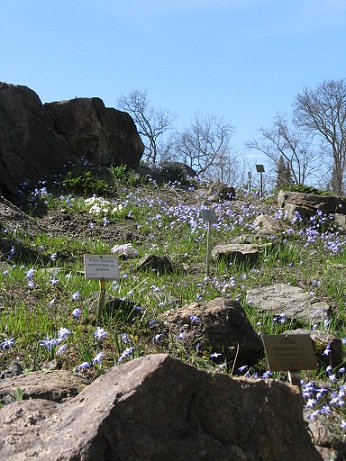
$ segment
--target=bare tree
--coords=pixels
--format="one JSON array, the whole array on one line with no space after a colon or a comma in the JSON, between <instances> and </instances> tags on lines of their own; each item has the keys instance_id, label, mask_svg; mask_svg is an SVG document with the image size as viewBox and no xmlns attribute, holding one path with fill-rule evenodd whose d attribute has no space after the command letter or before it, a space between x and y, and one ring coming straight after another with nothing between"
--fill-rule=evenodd
<instances>
[{"instance_id":1,"label":"bare tree","mask_svg":"<svg viewBox=\"0 0 346 461\"><path fill-rule=\"evenodd\" d=\"M194 169L199 176L209 179L215 179L216 177L224 181L230 179L231 173L231 169L235 167L234 161L231 157L230 153L231 149L230 143L232 134L234 129L230 124L225 122L222 118L218 119L215 115L209 115L203 116L196 114L194 119L189 127L184 128L181 132L174 133L171 140L170 157L181 161Z\"/></svg>"},{"instance_id":2,"label":"bare tree","mask_svg":"<svg viewBox=\"0 0 346 461\"><path fill-rule=\"evenodd\" d=\"M294 107L295 124L306 130L312 136L316 135L321 139L321 143L323 150L332 160L332 190L340 195L344 193L344 185L343 181L346 167L346 79L334 80L324 81L314 90L305 89L302 93L297 95Z\"/></svg>"},{"instance_id":3,"label":"bare tree","mask_svg":"<svg viewBox=\"0 0 346 461\"><path fill-rule=\"evenodd\" d=\"M118 105L132 116L137 127L139 134L147 139L147 142L144 142L146 150L146 154L147 160L153 163L157 163L158 153L158 140L162 135L173 127L173 123L177 116L166 110L153 108L149 103L147 96L147 91L141 91L135 90L126 96L122 95L118 100Z\"/></svg>"},{"instance_id":4,"label":"bare tree","mask_svg":"<svg viewBox=\"0 0 346 461\"><path fill-rule=\"evenodd\" d=\"M278 113L273 120L273 126L269 129L260 128L261 137L260 141L254 140L246 144L248 148L258 150L264 154L274 163L275 169L279 168L282 161L288 166L289 171L293 184L304 184L307 178L314 172L316 157L312 149L312 145L303 133L293 129L289 128L286 117Z\"/></svg>"}]
</instances>

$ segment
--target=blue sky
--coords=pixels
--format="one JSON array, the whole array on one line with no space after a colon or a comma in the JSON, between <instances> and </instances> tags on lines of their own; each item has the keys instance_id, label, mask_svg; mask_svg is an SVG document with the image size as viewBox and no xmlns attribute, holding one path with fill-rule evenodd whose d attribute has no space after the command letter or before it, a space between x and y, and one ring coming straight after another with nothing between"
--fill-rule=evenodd
<instances>
[{"instance_id":1,"label":"blue sky","mask_svg":"<svg viewBox=\"0 0 346 461\"><path fill-rule=\"evenodd\" d=\"M276 112L290 114L294 97L306 87L312 89L324 80L346 78L346 0L84 0L0 0L0 40L1 44L0 81L28 86L38 94L43 103L80 97L100 96L108 107L117 107L117 98L134 90L147 90L148 98L154 107L167 109L179 117L175 123L177 130L188 125L196 112L223 117L236 128L232 143L240 154L246 153L244 143L259 136L259 127L270 128Z\"/></svg>"}]
</instances>

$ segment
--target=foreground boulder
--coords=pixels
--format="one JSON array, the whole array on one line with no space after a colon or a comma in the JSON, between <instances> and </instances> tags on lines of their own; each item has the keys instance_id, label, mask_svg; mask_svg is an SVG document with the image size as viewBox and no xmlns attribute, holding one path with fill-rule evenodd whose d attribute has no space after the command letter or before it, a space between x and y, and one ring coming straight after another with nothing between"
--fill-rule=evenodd
<instances>
[{"instance_id":1,"label":"foreground boulder","mask_svg":"<svg viewBox=\"0 0 346 461\"><path fill-rule=\"evenodd\" d=\"M118 367L114 367L83 390L78 396L60 404L45 400L25 400L10 404L0 410L1 425L0 434L0 458L8 461L35 460L132 461L196 461L212 459L226 461L322 461L321 457L313 445L304 423L301 398L297 389L276 381L234 379L224 374L204 372L164 354L140 358Z\"/></svg>"}]
</instances>

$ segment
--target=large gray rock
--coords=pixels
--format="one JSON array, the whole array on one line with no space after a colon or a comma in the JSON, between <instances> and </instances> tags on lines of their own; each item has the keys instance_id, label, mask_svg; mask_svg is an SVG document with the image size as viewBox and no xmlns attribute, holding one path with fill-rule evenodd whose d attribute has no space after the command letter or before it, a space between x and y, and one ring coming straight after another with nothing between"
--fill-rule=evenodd
<instances>
[{"instance_id":1,"label":"large gray rock","mask_svg":"<svg viewBox=\"0 0 346 461\"><path fill-rule=\"evenodd\" d=\"M305 209L307 213L315 212L319 210L325 214L332 214L337 213L342 214L346 214L346 200L338 198L339 197L328 195L322 195L283 191L281 190L278 195L278 203L281 208L287 209L291 215L293 212L292 204L298 210L304 212Z\"/></svg>"},{"instance_id":2,"label":"large gray rock","mask_svg":"<svg viewBox=\"0 0 346 461\"><path fill-rule=\"evenodd\" d=\"M237 262L244 262L252 264L258 260L260 253L263 249L263 245L252 243L247 244L247 243L242 244L238 243L234 243L230 244L224 244L216 245L212 250L212 258L216 260L223 260L230 263Z\"/></svg>"},{"instance_id":3,"label":"large gray rock","mask_svg":"<svg viewBox=\"0 0 346 461\"><path fill-rule=\"evenodd\" d=\"M0 402L5 403L16 399L17 395L17 389L20 389L23 399L44 399L59 402L63 400L77 395L89 382L81 376L66 370L60 370L58 371L34 372L1 380L0 383Z\"/></svg>"},{"instance_id":4,"label":"large gray rock","mask_svg":"<svg viewBox=\"0 0 346 461\"><path fill-rule=\"evenodd\" d=\"M144 150L144 145L138 133L130 114L111 108L106 108L102 100L95 97L93 98L77 98L66 101L46 103L45 108L54 121L56 132L63 136L69 143L75 156L80 157L84 156L90 163L111 166L126 165L135 168L139 163Z\"/></svg>"},{"instance_id":5,"label":"large gray rock","mask_svg":"<svg viewBox=\"0 0 346 461\"><path fill-rule=\"evenodd\" d=\"M9 461L29 460L48 461L119 461L123 460L140 461L199 461L212 459L226 461L322 461L321 457L313 445L304 423L301 399L297 389L277 381L234 379L224 374L204 372L163 354L139 358L124 365L114 367L87 387L76 397L60 404L42 399L16 402L0 409L1 426L0 433L0 458Z\"/></svg>"},{"instance_id":6,"label":"large gray rock","mask_svg":"<svg viewBox=\"0 0 346 461\"><path fill-rule=\"evenodd\" d=\"M238 301L222 298L217 298L206 303L193 303L178 309L166 311L159 317L160 323L158 332L163 335L162 342L166 339L171 344L173 339L185 348L187 353L195 352L198 344L201 350L210 350L214 353L221 354L219 360L223 362L236 359L234 366L239 367L245 365L251 366L257 363L265 355L262 341L251 325L242 307Z\"/></svg>"},{"instance_id":7,"label":"large gray rock","mask_svg":"<svg viewBox=\"0 0 346 461\"><path fill-rule=\"evenodd\" d=\"M18 184L28 179L34 182L62 170L72 155L72 151L66 140L54 130L54 123L42 104L37 94L26 86L14 85L0 82L0 186L5 197L10 198L16 197Z\"/></svg>"},{"instance_id":8,"label":"large gray rock","mask_svg":"<svg viewBox=\"0 0 346 461\"><path fill-rule=\"evenodd\" d=\"M122 164L133 167L138 165L145 148L130 115L112 108L106 108L100 98L78 98L70 101L56 102L43 105L38 95L28 87L0 82L0 188L4 196L11 200L16 199L18 185L26 180L35 185L38 180L48 178L63 172L68 161L79 166L84 158L97 165L116 166Z\"/></svg>"},{"instance_id":9,"label":"large gray rock","mask_svg":"<svg viewBox=\"0 0 346 461\"><path fill-rule=\"evenodd\" d=\"M287 284L279 283L270 286L254 288L247 291L246 298L246 302L255 306L260 312L270 312L274 316L284 316L288 319L304 320L304 322L313 324L322 322L328 318L330 309L330 305L324 301L320 301L302 288L289 285Z\"/></svg>"}]
</instances>

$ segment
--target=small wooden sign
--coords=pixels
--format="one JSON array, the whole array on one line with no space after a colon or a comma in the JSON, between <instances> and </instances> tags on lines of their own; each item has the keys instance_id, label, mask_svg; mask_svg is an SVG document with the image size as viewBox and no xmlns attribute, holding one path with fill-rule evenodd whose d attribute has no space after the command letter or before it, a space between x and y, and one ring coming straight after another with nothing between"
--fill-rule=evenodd
<instances>
[{"instance_id":1,"label":"small wooden sign","mask_svg":"<svg viewBox=\"0 0 346 461\"><path fill-rule=\"evenodd\" d=\"M216 214L214 209L203 209L202 212L202 217L204 222L212 223L216 223L217 221Z\"/></svg>"},{"instance_id":2,"label":"small wooden sign","mask_svg":"<svg viewBox=\"0 0 346 461\"><path fill-rule=\"evenodd\" d=\"M86 279L95 280L119 280L118 258L113 255L84 255L84 259L85 275Z\"/></svg>"},{"instance_id":3,"label":"small wooden sign","mask_svg":"<svg viewBox=\"0 0 346 461\"><path fill-rule=\"evenodd\" d=\"M309 334L288 334L284 335L263 335L263 341L269 365L270 371L287 371L312 370L317 368L317 363L313 347L312 339Z\"/></svg>"}]
</instances>

